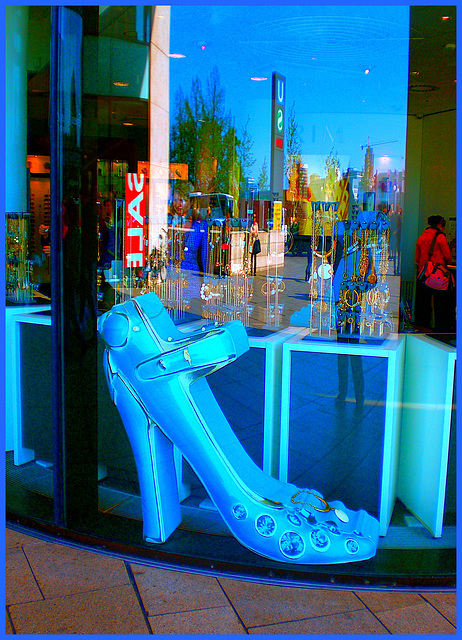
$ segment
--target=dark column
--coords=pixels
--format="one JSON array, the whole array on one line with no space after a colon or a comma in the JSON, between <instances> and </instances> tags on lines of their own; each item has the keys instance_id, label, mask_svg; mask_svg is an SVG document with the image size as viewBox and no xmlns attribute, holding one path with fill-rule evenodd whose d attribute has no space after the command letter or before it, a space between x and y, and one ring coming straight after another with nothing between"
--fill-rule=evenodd
<instances>
[{"instance_id":1,"label":"dark column","mask_svg":"<svg viewBox=\"0 0 462 640\"><path fill-rule=\"evenodd\" d=\"M96 341L95 270L92 261L96 259L96 224L89 223L81 177L83 152L82 147L82 49L83 37L82 18L78 7L54 6L52 10L52 31L50 75L51 205L52 343L52 386L53 456L55 522L68 528L86 529L97 516L97 413Z\"/></svg>"}]
</instances>

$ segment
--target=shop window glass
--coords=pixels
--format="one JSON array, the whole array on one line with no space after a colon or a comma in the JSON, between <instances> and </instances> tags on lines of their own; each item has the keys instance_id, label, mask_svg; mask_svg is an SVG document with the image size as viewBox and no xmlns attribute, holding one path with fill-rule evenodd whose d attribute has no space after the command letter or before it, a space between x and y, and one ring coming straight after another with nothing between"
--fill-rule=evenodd
<instances>
[{"instance_id":1,"label":"shop window glass","mask_svg":"<svg viewBox=\"0 0 462 640\"><path fill-rule=\"evenodd\" d=\"M404 211L409 29L409 7L258 7L230 6L116 7L90 6L74 8L29 7L27 70L27 185L30 205L26 222L19 218L8 224L8 239L24 232L22 258L27 257L30 299L48 306L14 333L21 348L21 419L15 428L13 453L7 454L9 482L8 509L76 530L153 549L141 536L146 510L139 456L133 455L133 437L116 407L103 368L105 346L96 324L114 305L142 295L155 292L179 331L209 329L234 320L243 321L250 348L240 358L207 377L220 410L253 462L273 478L320 489L328 500L340 496L353 509L367 509L386 528L391 514L387 460L390 453L389 431L397 428L396 412L402 351L400 339L400 232ZM182 512L181 533L168 539L164 550L201 556L202 551L185 549L189 534L216 533L210 556L219 558L230 537L193 468L175 447L173 456ZM56 403L56 362L62 367L63 406Z\"/></svg>"}]
</instances>

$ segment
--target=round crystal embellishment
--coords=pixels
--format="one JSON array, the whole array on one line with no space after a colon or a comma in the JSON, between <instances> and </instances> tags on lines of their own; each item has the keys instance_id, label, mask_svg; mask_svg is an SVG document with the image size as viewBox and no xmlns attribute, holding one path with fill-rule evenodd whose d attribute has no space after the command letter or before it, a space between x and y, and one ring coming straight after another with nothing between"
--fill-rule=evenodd
<instances>
[{"instance_id":1,"label":"round crystal embellishment","mask_svg":"<svg viewBox=\"0 0 462 640\"><path fill-rule=\"evenodd\" d=\"M247 510L245 506L241 504L236 504L238 505L233 506L233 514L236 519L241 520L245 519L247 516Z\"/></svg>"},{"instance_id":2,"label":"round crystal embellishment","mask_svg":"<svg viewBox=\"0 0 462 640\"><path fill-rule=\"evenodd\" d=\"M274 519L269 515L262 515L257 518L255 523L256 529L259 534L265 537L270 537L275 533L276 529L276 523Z\"/></svg>"},{"instance_id":3,"label":"round crystal embellishment","mask_svg":"<svg viewBox=\"0 0 462 640\"><path fill-rule=\"evenodd\" d=\"M328 530L331 533L338 536L342 535L342 534L335 522L331 521L324 521L326 522L322 523Z\"/></svg>"},{"instance_id":4,"label":"round crystal embellishment","mask_svg":"<svg viewBox=\"0 0 462 640\"><path fill-rule=\"evenodd\" d=\"M310 532L310 542L313 547L316 551L323 552L327 551L330 546L330 540L326 533L321 529L317 528Z\"/></svg>"},{"instance_id":5,"label":"round crystal embellishment","mask_svg":"<svg viewBox=\"0 0 462 640\"><path fill-rule=\"evenodd\" d=\"M348 539L345 543L345 547L348 553L352 554L353 555L359 552L359 545L357 541L353 539Z\"/></svg>"},{"instance_id":6,"label":"round crystal embellishment","mask_svg":"<svg viewBox=\"0 0 462 640\"><path fill-rule=\"evenodd\" d=\"M297 526L301 526L302 523L300 518L294 513L288 513L287 516L288 521L293 525Z\"/></svg>"},{"instance_id":7,"label":"round crystal embellishment","mask_svg":"<svg viewBox=\"0 0 462 640\"><path fill-rule=\"evenodd\" d=\"M295 559L299 558L303 553L305 548L305 544L303 539L298 533L290 531L286 531L281 537L279 544L282 554L288 558Z\"/></svg>"}]
</instances>

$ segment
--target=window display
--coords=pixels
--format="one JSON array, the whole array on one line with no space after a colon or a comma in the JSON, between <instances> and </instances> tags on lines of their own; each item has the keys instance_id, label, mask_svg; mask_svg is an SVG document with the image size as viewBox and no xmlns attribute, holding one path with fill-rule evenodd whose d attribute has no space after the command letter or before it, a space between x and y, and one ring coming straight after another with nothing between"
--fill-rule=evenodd
<instances>
[{"instance_id":1,"label":"window display","mask_svg":"<svg viewBox=\"0 0 462 640\"><path fill-rule=\"evenodd\" d=\"M338 563L370 558L375 554L379 533L379 522L363 510L354 513L337 500L328 503L318 491L298 488L266 476L249 458L227 422L204 377L238 357L248 349L248 339L243 325L238 321L185 334L177 329L157 296L152 292L115 306L100 318L99 331L106 345L105 369L111 394L125 424L137 461L143 509L143 536L149 542L164 542L178 525L181 519L173 455L173 443L177 446L195 470L231 531L242 544L259 554L270 559L309 564Z\"/></svg>"},{"instance_id":2,"label":"window display","mask_svg":"<svg viewBox=\"0 0 462 640\"><path fill-rule=\"evenodd\" d=\"M455 267L455 52L444 46L455 37L455 14L443 21L438 7L376 6L186 6L46 6L7 7L8 67L18 71L18 81L7 87L7 129L12 135L7 152L20 172L7 171L5 265L7 342L11 373L7 381L7 482L9 516L30 520L70 536L95 537L103 544L129 546L143 557L180 564L306 581L314 564L318 575L370 576L395 571L399 563L388 559L403 548L436 554L432 560L406 570L405 582L416 571L427 578L455 549L454 375L445 376L438 394L426 386L424 423L411 386L418 379L412 353L444 371L455 361L454 322L443 336L429 306L428 333L417 340L414 247L428 215L443 215ZM420 502L416 476L417 424L443 435L431 448L438 452L439 481L430 515ZM418 91L417 66L436 75L444 90ZM447 58L419 50L435 36ZM425 529L406 525L417 506Z\"/></svg>"}]
</instances>

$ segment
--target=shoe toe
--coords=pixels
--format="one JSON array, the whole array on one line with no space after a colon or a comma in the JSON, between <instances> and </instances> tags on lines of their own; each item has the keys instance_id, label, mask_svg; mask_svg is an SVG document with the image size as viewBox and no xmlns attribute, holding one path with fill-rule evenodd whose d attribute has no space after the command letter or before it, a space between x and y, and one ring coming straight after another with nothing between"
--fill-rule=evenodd
<instances>
[{"instance_id":1,"label":"shoe toe","mask_svg":"<svg viewBox=\"0 0 462 640\"><path fill-rule=\"evenodd\" d=\"M357 512L350 511L341 503L337 502L334 510L327 513L319 513L302 505L276 510L268 510L252 507L248 508L241 504L234 507L233 516L228 523L235 537L244 545L259 555L281 562L297 564L336 564L368 559L375 555L378 541L379 525L377 520L362 510Z\"/></svg>"}]
</instances>

